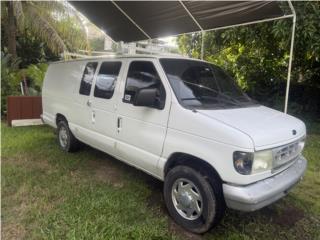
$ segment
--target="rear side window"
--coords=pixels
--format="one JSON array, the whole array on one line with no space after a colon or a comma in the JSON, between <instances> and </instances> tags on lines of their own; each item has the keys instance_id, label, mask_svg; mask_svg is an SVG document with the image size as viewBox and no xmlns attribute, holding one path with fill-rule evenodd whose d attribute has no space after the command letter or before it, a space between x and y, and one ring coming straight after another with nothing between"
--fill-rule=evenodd
<instances>
[{"instance_id":1,"label":"rear side window","mask_svg":"<svg viewBox=\"0 0 320 240\"><path fill-rule=\"evenodd\" d=\"M133 103L137 92L141 89L146 88L157 88L159 92L159 96L160 106L164 106L165 100L165 90L163 86L159 76L152 62L144 61L135 61L130 64L126 83L125 92L123 101L129 103Z\"/></svg>"},{"instance_id":2,"label":"rear side window","mask_svg":"<svg viewBox=\"0 0 320 240\"><path fill-rule=\"evenodd\" d=\"M91 89L92 83L94 76L98 63L96 62L88 62L86 66L83 74L80 86L79 94L80 92L80 94L89 96L90 95L90 91Z\"/></svg>"},{"instance_id":3,"label":"rear side window","mask_svg":"<svg viewBox=\"0 0 320 240\"><path fill-rule=\"evenodd\" d=\"M117 77L118 77L121 66L121 62L103 62L101 65L97 78L94 91L94 96L100 98L109 99L113 96L114 90L116 83Z\"/></svg>"}]
</instances>

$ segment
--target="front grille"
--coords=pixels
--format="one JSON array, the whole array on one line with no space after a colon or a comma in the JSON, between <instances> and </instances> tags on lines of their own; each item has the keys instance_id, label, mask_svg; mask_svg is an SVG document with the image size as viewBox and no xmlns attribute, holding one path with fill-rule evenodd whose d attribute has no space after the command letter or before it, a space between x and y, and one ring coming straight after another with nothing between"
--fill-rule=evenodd
<instances>
[{"instance_id":1,"label":"front grille","mask_svg":"<svg viewBox=\"0 0 320 240\"><path fill-rule=\"evenodd\" d=\"M287 164L295 160L301 152L303 148L301 140L294 142L277 148L273 149L273 170L278 169Z\"/></svg>"}]
</instances>

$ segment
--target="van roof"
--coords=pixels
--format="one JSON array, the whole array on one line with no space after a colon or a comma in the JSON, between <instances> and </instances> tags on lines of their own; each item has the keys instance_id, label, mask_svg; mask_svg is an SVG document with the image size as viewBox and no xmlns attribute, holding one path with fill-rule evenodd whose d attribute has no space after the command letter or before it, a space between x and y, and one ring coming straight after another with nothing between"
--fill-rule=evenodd
<instances>
[{"instance_id":1,"label":"van roof","mask_svg":"<svg viewBox=\"0 0 320 240\"><path fill-rule=\"evenodd\" d=\"M86 58L73 59L69 60L64 60L53 62L51 64L68 62L81 61L95 60L108 59L123 59L142 58L149 58L156 59L165 58L182 59L186 59L202 61L198 59L195 59L179 55L173 54L135 54L131 55L118 55L110 56L106 55L100 56L89 56Z\"/></svg>"}]
</instances>

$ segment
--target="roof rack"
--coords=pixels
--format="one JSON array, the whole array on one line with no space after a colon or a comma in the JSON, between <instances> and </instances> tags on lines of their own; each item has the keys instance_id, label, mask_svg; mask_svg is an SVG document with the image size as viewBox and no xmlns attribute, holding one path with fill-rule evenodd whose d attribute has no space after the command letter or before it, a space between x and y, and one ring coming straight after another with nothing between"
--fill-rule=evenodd
<instances>
[{"instance_id":1,"label":"roof rack","mask_svg":"<svg viewBox=\"0 0 320 240\"><path fill-rule=\"evenodd\" d=\"M71 58L71 59L76 58L84 59L91 58L109 57L113 57L118 56L118 55L114 53L110 54L109 54L106 52L102 52L98 55L89 55L90 53L89 51L88 54L83 54L68 52L65 51L62 55L63 55L63 58L67 60ZM84 50L79 50L82 51L88 52Z\"/></svg>"},{"instance_id":2,"label":"roof rack","mask_svg":"<svg viewBox=\"0 0 320 240\"><path fill-rule=\"evenodd\" d=\"M98 51L78 50L79 53L65 52L63 54L64 59L75 58L87 58L108 57L130 56L149 55L158 55L183 56L173 51L177 50L168 46L155 44L143 42L139 42L127 43L119 42L115 47L115 51Z\"/></svg>"}]
</instances>

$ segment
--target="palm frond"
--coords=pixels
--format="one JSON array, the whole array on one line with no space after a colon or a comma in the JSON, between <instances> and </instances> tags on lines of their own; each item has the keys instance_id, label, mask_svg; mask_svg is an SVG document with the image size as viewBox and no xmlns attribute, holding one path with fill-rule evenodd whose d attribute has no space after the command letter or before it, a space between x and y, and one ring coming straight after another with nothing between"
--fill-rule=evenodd
<instances>
[{"instance_id":1,"label":"palm frond","mask_svg":"<svg viewBox=\"0 0 320 240\"><path fill-rule=\"evenodd\" d=\"M80 49L88 49L88 44L86 31L81 18L77 14L75 10L71 8L68 2L64 0L62 1L55 0L51 1L13 1L14 11L14 15L16 19L18 30L22 32L26 30L30 31L34 36L44 41L53 52L58 53L68 50L74 51ZM6 7L6 5L1 2L1 6ZM3 15L4 21L7 19Z\"/></svg>"},{"instance_id":2,"label":"palm frond","mask_svg":"<svg viewBox=\"0 0 320 240\"><path fill-rule=\"evenodd\" d=\"M90 45L87 34L87 29L84 23L83 19L81 19L80 15L76 12L74 12L74 16L76 20L79 24L81 27L82 31L85 35L85 48L86 50L90 50Z\"/></svg>"},{"instance_id":3,"label":"palm frond","mask_svg":"<svg viewBox=\"0 0 320 240\"><path fill-rule=\"evenodd\" d=\"M67 50L67 48L63 40L60 36L56 29L37 11L37 7L36 9L33 4L26 4L25 7L25 13L28 14L28 18L25 19L28 26L35 33L44 41L46 42L48 46L52 51L56 53L60 53Z\"/></svg>"},{"instance_id":4,"label":"palm frond","mask_svg":"<svg viewBox=\"0 0 320 240\"><path fill-rule=\"evenodd\" d=\"M62 14L66 14L67 12L66 5L65 7L66 1L51 0L49 1L29 1L28 3L32 5L37 8L38 12L42 13L41 14L45 13L49 13L56 12Z\"/></svg>"},{"instance_id":5,"label":"palm frond","mask_svg":"<svg viewBox=\"0 0 320 240\"><path fill-rule=\"evenodd\" d=\"M86 31L82 21L75 10L71 8L69 4L65 1L53 1L49 3L37 2L31 2L32 6L37 9L37 12L58 32L60 36L64 41L67 47L73 49L85 48L89 48L87 38Z\"/></svg>"}]
</instances>

